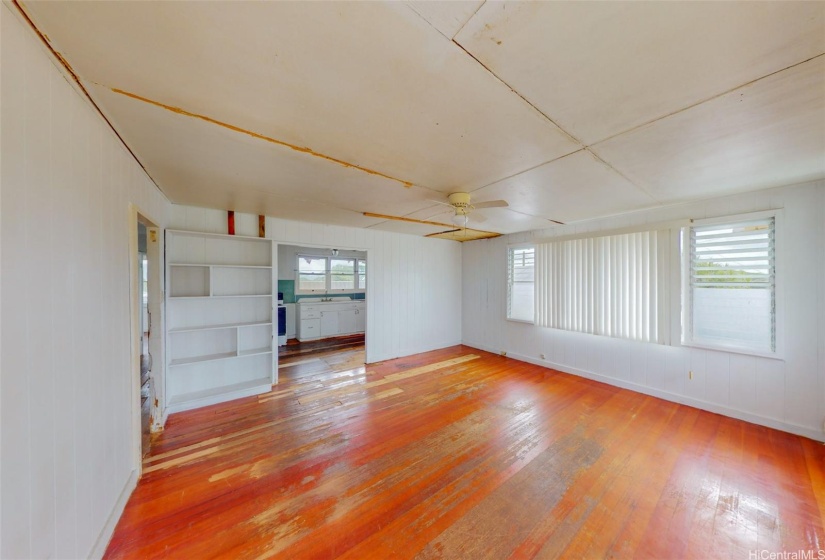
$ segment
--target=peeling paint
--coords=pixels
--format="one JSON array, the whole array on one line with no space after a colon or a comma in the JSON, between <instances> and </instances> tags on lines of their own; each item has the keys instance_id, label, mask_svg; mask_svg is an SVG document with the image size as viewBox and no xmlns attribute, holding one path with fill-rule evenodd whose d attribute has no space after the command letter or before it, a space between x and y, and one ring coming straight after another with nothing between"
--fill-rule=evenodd
<instances>
[{"instance_id":1,"label":"peeling paint","mask_svg":"<svg viewBox=\"0 0 825 560\"><path fill-rule=\"evenodd\" d=\"M317 152L310 148L299 146L252 131L203 115L191 112L179 107L172 106L117 88L109 88L112 92L162 108L180 115L195 118L240 133L303 153L329 161L340 165L401 183L404 187L409 188L413 186L412 182L399 179L371 169L347 162L343 160ZM95 84L105 87L101 84Z\"/></svg>"}]
</instances>

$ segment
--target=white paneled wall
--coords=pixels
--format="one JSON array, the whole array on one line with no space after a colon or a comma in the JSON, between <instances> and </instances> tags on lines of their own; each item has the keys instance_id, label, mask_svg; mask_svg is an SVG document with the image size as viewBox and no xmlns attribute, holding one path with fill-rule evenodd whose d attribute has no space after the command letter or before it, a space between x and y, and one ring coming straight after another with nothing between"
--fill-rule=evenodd
<instances>
[{"instance_id":1,"label":"white paneled wall","mask_svg":"<svg viewBox=\"0 0 825 560\"><path fill-rule=\"evenodd\" d=\"M366 250L368 255L367 299L367 362L374 362L459 344L461 339L461 245L455 242L367 229L361 229L268 218L266 222L266 235L280 244ZM177 229L218 233L226 233L227 219L226 212L183 206L173 206L169 227ZM236 213L236 234L257 236L257 217Z\"/></svg>"},{"instance_id":2,"label":"white paneled wall","mask_svg":"<svg viewBox=\"0 0 825 560\"><path fill-rule=\"evenodd\" d=\"M102 553L123 499L135 478L131 343L129 236L129 204L134 204L163 227L170 205L86 99L66 81L38 39L7 4L0 5L2 76L0 207L0 266L2 270L2 313L0 323L0 449L1 457L0 558L82 558Z\"/></svg>"},{"instance_id":3,"label":"white paneled wall","mask_svg":"<svg viewBox=\"0 0 825 560\"><path fill-rule=\"evenodd\" d=\"M524 234L515 234L491 240L463 243L463 343L496 352L505 351L513 357L721 413L824 440L823 423L825 411L825 245L825 183L821 182L646 211ZM703 218L742 213L784 207L779 240L780 289L783 296L785 356L780 360L685 347L649 344L545 328L505 320L506 274L506 246L511 243L528 242L533 239L612 229L684 218Z\"/></svg>"}]
</instances>

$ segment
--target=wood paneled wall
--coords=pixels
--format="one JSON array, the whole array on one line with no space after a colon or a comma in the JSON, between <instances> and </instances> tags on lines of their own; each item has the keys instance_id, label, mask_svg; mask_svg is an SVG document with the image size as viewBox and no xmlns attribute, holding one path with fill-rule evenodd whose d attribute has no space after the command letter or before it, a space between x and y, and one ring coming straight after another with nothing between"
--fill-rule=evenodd
<instances>
[{"instance_id":1,"label":"wood paneled wall","mask_svg":"<svg viewBox=\"0 0 825 560\"><path fill-rule=\"evenodd\" d=\"M680 205L528 233L463 243L463 344L497 352L506 351L509 356L720 413L822 440L825 413L825 245L825 181ZM687 347L649 344L545 328L505 320L506 245L535 239L615 229L684 218L702 218L730 215L783 207L779 261L785 348L784 361Z\"/></svg>"},{"instance_id":2,"label":"wood paneled wall","mask_svg":"<svg viewBox=\"0 0 825 560\"><path fill-rule=\"evenodd\" d=\"M133 433L129 237L129 204L134 204L163 227L170 205L89 102L69 84L37 37L6 3L0 5L2 89L2 173L0 177L0 265L2 269L2 305L0 370L1 464L0 558L88 557L102 554L123 503L137 474Z\"/></svg>"},{"instance_id":3,"label":"wood paneled wall","mask_svg":"<svg viewBox=\"0 0 825 560\"><path fill-rule=\"evenodd\" d=\"M376 230L300 222L266 217L266 235L277 242L292 245L364 250L368 252L366 352L370 363L454 345L461 341L461 246L458 242L420 237ZM170 228L226 234L226 213L221 211L173 205ZM235 213L236 235L257 235L257 219L254 215Z\"/></svg>"}]
</instances>

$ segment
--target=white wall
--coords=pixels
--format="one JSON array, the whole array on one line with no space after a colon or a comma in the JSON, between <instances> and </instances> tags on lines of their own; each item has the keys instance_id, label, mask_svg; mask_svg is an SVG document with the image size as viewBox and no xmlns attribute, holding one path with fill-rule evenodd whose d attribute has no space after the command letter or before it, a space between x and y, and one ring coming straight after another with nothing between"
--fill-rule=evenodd
<instances>
[{"instance_id":1,"label":"white wall","mask_svg":"<svg viewBox=\"0 0 825 560\"><path fill-rule=\"evenodd\" d=\"M66 81L37 37L6 3L0 5L1 76L0 266L2 273L0 332L0 454L0 558L87 557L102 553L122 504L135 479L136 460L133 433L129 239L129 203L134 203L162 227L170 205L88 102Z\"/></svg>"},{"instance_id":2,"label":"white wall","mask_svg":"<svg viewBox=\"0 0 825 560\"><path fill-rule=\"evenodd\" d=\"M735 417L824 440L825 395L825 226L825 181L801 186L782 188L647 211L544 230L463 244L463 343L496 352L505 351L513 357ZM782 223L777 235L782 237L780 260L784 296L785 360L777 360L716 351L642 343L533 326L505 320L506 274L506 248L509 243L529 242L534 239L621 228L684 218L704 218L784 207Z\"/></svg>"},{"instance_id":3,"label":"white wall","mask_svg":"<svg viewBox=\"0 0 825 560\"><path fill-rule=\"evenodd\" d=\"M454 345L461 343L461 246L458 242L420 237L376 230L344 227L285 220L266 217L266 236L280 243L307 246L367 250L367 359L370 363ZM183 206L173 206L169 228L226 234L226 212ZM257 235L257 217L235 213L237 235Z\"/></svg>"}]
</instances>

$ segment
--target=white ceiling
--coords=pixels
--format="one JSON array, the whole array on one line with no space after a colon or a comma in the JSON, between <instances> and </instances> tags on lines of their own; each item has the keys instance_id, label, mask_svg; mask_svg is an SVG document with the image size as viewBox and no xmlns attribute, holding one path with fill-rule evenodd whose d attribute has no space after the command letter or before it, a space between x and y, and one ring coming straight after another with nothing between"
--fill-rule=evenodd
<instances>
[{"instance_id":1,"label":"white ceiling","mask_svg":"<svg viewBox=\"0 0 825 560\"><path fill-rule=\"evenodd\" d=\"M363 216L363 212L427 219L443 209L431 201L456 191L470 191L475 202L504 198L511 207L477 210L480 229L504 233L549 227L556 221L570 222L695 199L825 178L825 2L472 2L21 2L25 11L72 70L154 180L173 202L359 227L372 227L421 235L439 228Z\"/></svg>"}]
</instances>

